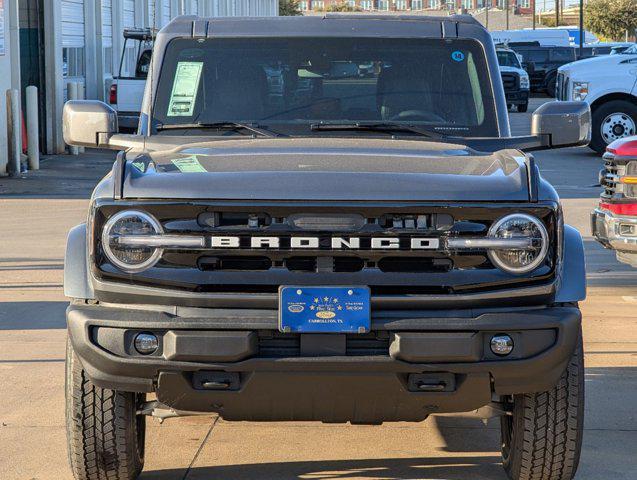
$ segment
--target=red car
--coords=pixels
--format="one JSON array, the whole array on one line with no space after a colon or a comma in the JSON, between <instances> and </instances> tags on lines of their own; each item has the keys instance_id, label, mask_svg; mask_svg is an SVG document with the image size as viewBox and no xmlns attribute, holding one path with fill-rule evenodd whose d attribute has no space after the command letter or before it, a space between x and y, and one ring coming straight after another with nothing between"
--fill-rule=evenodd
<instances>
[{"instance_id":1,"label":"red car","mask_svg":"<svg viewBox=\"0 0 637 480\"><path fill-rule=\"evenodd\" d=\"M617 140L609 145L603 157L605 161L604 169L600 173L600 183L604 190L600 197L599 206L591 213L592 227L592 233L597 240L607 248L615 249L618 261L637 267L637 135Z\"/></svg>"}]
</instances>

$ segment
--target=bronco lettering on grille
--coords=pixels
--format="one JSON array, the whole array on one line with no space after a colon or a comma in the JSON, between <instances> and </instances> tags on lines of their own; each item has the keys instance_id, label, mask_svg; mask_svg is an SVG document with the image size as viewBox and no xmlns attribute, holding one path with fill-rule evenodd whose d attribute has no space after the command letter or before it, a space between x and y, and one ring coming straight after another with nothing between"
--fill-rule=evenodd
<instances>
[{"instance_id":1,"label":"bronco lettering on grille","mask_svg":"<svg viewBox=\"0 0 637 480\"><path fill-rule=\"evenodd\" d=\"M378 250L394 250L398 249L425 250L438 249L441 241L437 238L409 237L323 237L314 236L292 237L258 236L243 238L236 236L211 236L210 247L222 249L229 248L276 249L318 249L351 250L367 249Z\"/></svg>"}]
</instances>

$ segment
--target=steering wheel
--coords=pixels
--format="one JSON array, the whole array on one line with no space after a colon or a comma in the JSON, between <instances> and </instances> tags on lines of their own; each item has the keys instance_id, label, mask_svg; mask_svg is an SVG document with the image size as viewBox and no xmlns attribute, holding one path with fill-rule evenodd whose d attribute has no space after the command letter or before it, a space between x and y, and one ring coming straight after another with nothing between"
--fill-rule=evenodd
<instances>
[{"instance_id":1,"label":"steering wheel","mask_svg":"<svg viewBox=\"0 0 637 480\"><path fill-rule=\"evenodd\" d=\"M421 110L407 110L399 113L391 117L390 120L394 121L415 120L433 121L440 122L445 122L445 119L440 116L429 111Z\"/></svg>"}]
</instances>

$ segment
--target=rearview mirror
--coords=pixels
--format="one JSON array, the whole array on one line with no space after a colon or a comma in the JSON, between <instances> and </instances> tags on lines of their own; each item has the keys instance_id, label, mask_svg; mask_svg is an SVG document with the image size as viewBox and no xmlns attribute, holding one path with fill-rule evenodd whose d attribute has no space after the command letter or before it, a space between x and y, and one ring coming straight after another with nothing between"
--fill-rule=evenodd
<instances>
[{"instance_id":1,"label":"rearview mirror","mask_svg":"<svg viewBox=\"0 0 637 480\"><path fill-rule=\"evenodd\" d=\"M531 130L531 134L545 139L548 147L554 148L589 145L591 138L591 113L589 105L584 102L574 102L552 101L542 105L533 113Z\"/></svg>"},{"instance_id":2,"label":"rearview mirror","mask_svg":"<svg viewBox=\"0 0 637 480\"><path fill-rule=\"evenodd\" d=\"M118 132L118 123L117 114L115 110L103 102L92 100L73 100L66 103L63 110L63 135L65 143L72 146L95 148L112 148L109 144L109 139Z\"/></svg>"}]
</instances>

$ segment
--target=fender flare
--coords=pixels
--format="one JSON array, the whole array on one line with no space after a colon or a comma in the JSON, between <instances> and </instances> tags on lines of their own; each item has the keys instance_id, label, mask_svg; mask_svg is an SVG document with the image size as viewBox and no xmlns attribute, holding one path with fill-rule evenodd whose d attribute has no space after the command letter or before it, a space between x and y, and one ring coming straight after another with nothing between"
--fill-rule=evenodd
<instances>
[{"instance_id":1,"label":"fender flare","mask_svg":"<svg viewBox=\"0 0 637 480\"><path fill-rule=\"evenodd\" d=\"M564 244L561 274L561 280L555 298L555 303L568 303L582 301L586 298L586 273L584 247L582 238L578 230L569 225L564 225Z\"/></svg>"},{"instance_id":2,"label":"fender flare","mask_svg":"<svg viewBox=\"0 0 637 480\"><path fill-rule=\"evenodd\" d=\"M87 249L87 239L86 222L72 228L67 237L66 251L64 263L64 292L65 296L78 299L93 299L94 295L88 272Z\"/></svg>"}]
</instances>

